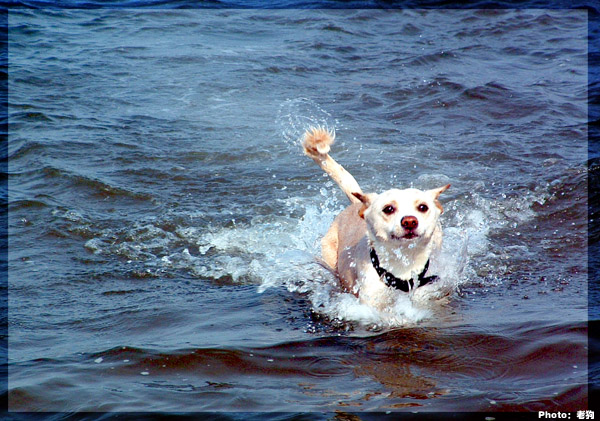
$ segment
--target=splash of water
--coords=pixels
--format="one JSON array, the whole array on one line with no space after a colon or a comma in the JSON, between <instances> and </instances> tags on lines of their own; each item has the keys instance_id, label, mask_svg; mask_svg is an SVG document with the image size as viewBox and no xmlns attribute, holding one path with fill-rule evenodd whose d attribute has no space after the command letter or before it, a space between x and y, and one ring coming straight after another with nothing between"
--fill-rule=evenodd
<instances>
[{"instance_id":1,"label":"splash of water","mask_svg":"<svg viewBox=\"0 0 600 421\"><path fill-rule=\"evenodd\" d=\"M294 152L301 151L299 145L303 134L310 126L320 126L333 131L340 126L339 122L333 118L331 114L314 101L308 98L297 98L284 101L279 108L276 123L279 131L278 135L282 136L285 142Z\"/></svg>"},{"instance_id":2,"label":"splash of water","mask_svg":"<svg viewBox=\"0 0 600 421\"><path fill-rule=\"evenodd\" d=\"M320 241L335 217L347 204L339 202L331 192L337 187L329 179L320 189L318 195L310 197L294 196L278 200L281 207L288 210L277 215L257 215L249 222L210 229L179 225L174 232L164 230L158 220L142 221L125 231L107 229L85 244L88 249L95 254L117 254L133 261L137 261L154 270L170 271L174 269L187 270L200 278L215 279L229 278L231 282L257 285L258 294L270 288L285 288L289 291L305 294L309 298L313 310L327 318L374 326L397 326L418 322L429 317L437 299L446 297L463 284L478 277L477 269L478 261L490 261L492 265L500 262L489 242L489 232L504 226L509 221L520 223L536 216L529 204L533 201L543 201L544 191L537 191L520 197L487 199L475 191L444 202L445 211L442 217L444 239L441 251L431 259L430 272L439 275L439 281L406 294L394 291L394 305L381 312L361 303L354 295L343 292L335 276L319 264ZM335 129L337 124L330 114L312 100L302 98L286 101L281 105L277 120L284 142L296 151L301 152L299 141L305 129L311 125L320 125ZM432 188L448 182L447 177L440 174L422 175L416 180L420 188ZM188 247L181 247L182 243L197 248L197 252Z\"/></svg>"}]
</instances>

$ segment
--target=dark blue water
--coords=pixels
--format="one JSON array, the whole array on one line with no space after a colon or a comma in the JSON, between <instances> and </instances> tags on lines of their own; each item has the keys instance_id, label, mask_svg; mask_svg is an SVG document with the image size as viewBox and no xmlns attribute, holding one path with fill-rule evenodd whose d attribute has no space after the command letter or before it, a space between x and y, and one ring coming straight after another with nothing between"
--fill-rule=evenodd
<instances>
[{"instance_id":1,"label":"dark blue water","mask_svg":"<svg viewBox=\"0 0 600 421\"><path fill-rule=\"evenodd\" d=\"M588 108L588 14L577 10L14 10L9 11L9 328L8 395L10 411L301 411L576 411L588 408ZM379 313L341 291L335 280L316 263L320 238L347 200L302 152L297 139L310 123L335 127L338 140L331 154L353 174L366 192L401 187L431 188L451 182L443 200L444 249L435 268L445 292L428 296L399 296L395 306Z\"/></svg>"}]
</instances>

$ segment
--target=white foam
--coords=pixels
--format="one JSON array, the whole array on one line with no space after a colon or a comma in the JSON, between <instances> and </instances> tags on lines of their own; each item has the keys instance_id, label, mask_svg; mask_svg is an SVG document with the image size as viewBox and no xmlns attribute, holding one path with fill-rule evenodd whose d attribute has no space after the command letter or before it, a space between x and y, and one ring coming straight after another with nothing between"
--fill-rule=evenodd
<instances>
[{"instance_id":1,"label":"white foam","mask_svg":"<svg viewBox=\"0 0 600 421\"><path fill-rule=\"evenodd\" d=\"M326 232L334 218L343 207L327 189L323 189L319 198L292 197L281 201L282 205L289 208L289 214L303 214L298 218L275 216L256 217L249 225L221 228L209 233L202 233L192 230L180 231L180 235L199 236L195 239L200 250L213 253L211 267L201 266L194 269L197 274L217 278L227 275L234 280L256 283L260 294L270 288L285 288L290 291L307 294L315 311L329 318L375 326L395 326L418 322L430 316L429 302L447 294L458 284L465 258L462 254L466 253L464 245L467 240L460 229L455 229L448 239L449 247L441 253L438 265L445 280L427 288L420 288L410 295L396 292L395 304L392 308L380 311L361 303L354 295L343 292L334 276L316 262L320 254L320 239ZM429 291L425 295L420 291Z\"/></svg>"},{"instance_id":2,"label":"white foam","mask_svg":"<svg viewBox=\"0 0 600 421\"><path fill-rule=\"evenodd\" d=\"M203 227L181 226L171 232L163 230L158 221L142 221L126 229L103 230L99 237L88 240L85 245L91 252L98 254L115 254L148 266L158 271L176 269L187 270L200 278L220 279L227 276L232 282L255 285L259 294L270 288L282 288L307 295L314 310L328 318L369 326L396 326L417 323L430 317L439 299L448 296L461 285L473 279L482 282L480 273L487 271L501 273L503 269L497 253L507 253L506 248L498 252L490 242L489 235L492 230L501 229L508 224L521 224L536 215L530 205L535 201L543 201L543 192L531 192L520 197L488 199L476 192L444 202L445 211L442 217L444 239L441 251L431 259L430 272L439 275L439 281L417 289L409 294L397 292L393 306L381 312L363 304L354 296L343 292L334 276L316 262L320 254L320 241L335 217L346 204L338 201L333 193L337 187L329 180L317 195L310 197L294 196L279 200L280 208L286 210L278 215L257 215L248 223L210 229ZM197 246L198 252L192 254L188 248L177 249L182 242Z\"/></svg>"},{"instance_id":3,"label":"white foam","mask_svg":"<svg viewBox=\"0 0 600 421\"><path fill-rule=\"evenodd\" d=\"M329 318L373 326L395 326L415 323L428 318L438 299L453 293L459 286L474 279L478 282L501 282L504 268L500 255L508 253L522 253L518 248L496 250L497 246L490 244L490 231L518 226L536 216L530 204L545 201L543 191L529 192L519 196L490 199L477 192L444 201L445 212L442 216L444 239L441 251L431 259L430 272L439 275L439 281L417 289L411 294L397 293L394 306L384 311L378 311L363 304L353 295L342 292L338 282L332 274L317 263L320 252L320 241L335 217L346 204L338 201L334 192L337 186L328 180L313 197L295 196L277 200L284 211L277 215L257 215L248 223L210 229L205 227L179 226L173 231L165 231L159 221L140 221L131 227L103 230L98 237L88 240L84 247L96 254L113 254L152 268L153 273L175 269L187 270L200 278L220 279L226 277L237 283L256 285L258 294L270 288L282 288L307 295L315 311ZM199 252L191 254L189 248L179 249L181 242L196 246Z\"/></svg>"}]
</instances>

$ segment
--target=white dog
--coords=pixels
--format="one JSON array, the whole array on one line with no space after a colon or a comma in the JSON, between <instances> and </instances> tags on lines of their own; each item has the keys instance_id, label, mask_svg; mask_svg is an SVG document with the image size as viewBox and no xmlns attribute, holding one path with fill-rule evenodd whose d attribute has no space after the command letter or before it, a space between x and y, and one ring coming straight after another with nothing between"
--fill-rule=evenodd
<instances>
[{"instance_id":1,"label":"white dog","mask_svg":"<svg viewBox=\"0 0 600 421\"><path fill-rule=\"evenodd\" d=\"M407 292L436 280L436 276L427 276L431 254L441 247L442 231L438 220L443 210L438 198L450 185L427 191L415 189L391 189L380 194L372 193L364 194L353 176L327 154L335 136L331 131L319 127L306 130L303 142L304 152L310 157L336 182L352 203L337 216L329 230L322 240L322 256L325 263L340 278L343 288L359 297L361 301L375 307L384 308L389 305L392 288Z\"/></svg>"}]
</instances>

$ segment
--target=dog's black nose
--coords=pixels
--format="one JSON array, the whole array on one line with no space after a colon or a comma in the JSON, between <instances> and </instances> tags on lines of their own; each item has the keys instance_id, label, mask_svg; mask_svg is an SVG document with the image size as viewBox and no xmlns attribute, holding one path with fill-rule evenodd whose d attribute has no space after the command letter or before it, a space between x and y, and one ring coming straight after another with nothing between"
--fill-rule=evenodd
<instances>
[{"instance_id":1,"label":"dog's black nose","mask_svg":"<svg viewBox=\"0 0 600 421\"><path fill-rule=\"evenodd\" d=\"M418 221L416 217L412 216L406 216L402 218L401 222L401 226L406 229L411 230L415 229L418 225Z\"/></svg>"}]
</instances>

